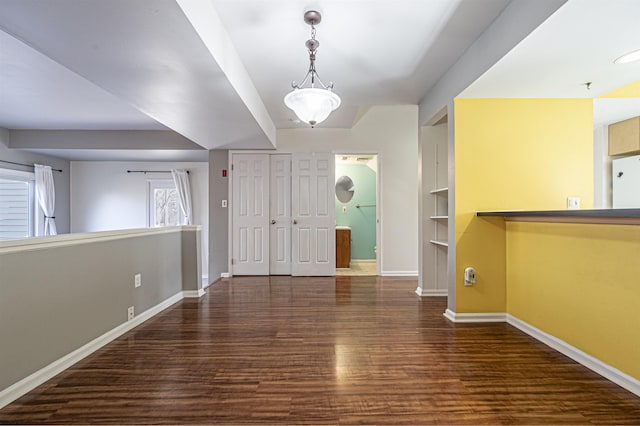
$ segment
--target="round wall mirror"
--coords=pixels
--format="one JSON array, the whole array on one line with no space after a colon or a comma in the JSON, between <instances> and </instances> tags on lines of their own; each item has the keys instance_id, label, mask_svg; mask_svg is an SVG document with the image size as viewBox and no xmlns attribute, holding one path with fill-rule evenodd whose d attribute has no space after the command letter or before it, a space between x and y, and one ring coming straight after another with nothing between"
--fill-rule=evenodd
<instances>
[{"instance_id":1,"label":"round wall mirror","mask_svg":"<svg viewBox=\"0 0 640 426\"><path fill-rule=\"evenodd\" d=\"M337 179L335 187L336 196L340 202L345 203L349 202L352 198L354 194L354 184L352 180L347 176L342 176Z\"/></svg>"}]
</instances>

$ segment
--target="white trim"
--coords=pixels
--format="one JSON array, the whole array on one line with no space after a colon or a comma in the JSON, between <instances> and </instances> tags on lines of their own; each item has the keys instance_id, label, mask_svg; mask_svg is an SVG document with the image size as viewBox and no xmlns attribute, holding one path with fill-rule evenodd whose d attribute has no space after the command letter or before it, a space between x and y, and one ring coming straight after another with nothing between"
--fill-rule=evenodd
<instances>
[{"instance_id":1,"label":"white trim","mask_svg":"<svg viewBox=\"0 0 640 426\"><path fill-rule=\"evenodd\" d=\"M227 200L228 198L227 209L227 234L228 238L227 245L227 250L228 268L229 274L233 272L233 213L232 209L234 208L233 192L234 166L233 162L234 156L238 152L234 150L229 150L228 155L228 160L227 165L228 171Z\"/></svg>"},{"instance_id":2,"label":"white trim","mask_svg":"<svg viewBox=\"0 0 640 426\"><path fill-rule=\"evenodd\" d=\"M185 298L198 298L204 295L205 291L203 289L199 289L197 290L192 290L182 291L182 296Z\"/></svg>"},{"instance_id":3,"label":"white trim","mask_svg":"<svg viewBox=\"0 0 640 426\"><path fill-rule=\"evenodd\" d=\"M457 313L447 308L443 315L451 321L457 323L477 323L500 322L506 322L507 314L505 313Z\"/></svg>"},{"instance_id":4,"label":"white trim","mask_svg":"<svg viewBox=\"0 0 640 426\"><path fill-rule=\"evenodd\" d=\"M6 241L19 241L28 238L33 238L38 233L38 221L40 216L41 210L35 194L35 172L31 172L9 169L0 168L0 179L16 181L26 183L28 186L28 207L27 212L28 236L24 237L13 238L10 240L3 240Z\"/></svg>"},{"instance_id":5,"label":"white trim","mask_svg":"<svg viewBox=\"0 0 640 426\"><path fill-rule=\"evenodd\" d=\"M588 354L562 340L555 337L507 313L506 318L507 323L572 359L577 362L638 396L640 396L640 381Z\"/></svg>"},{"instance_id":6,"label":"white trim","mask_svg":"<svg viewBox=\"0 0 640 426\"><path fill-rule=\"evenodd\" d=\"M427 289L423 290L422 288L418 286L415 292L418 296L425 297L444 297L448 296L448 291L445 289Z\"/></svg>"},{"instance_id":7,"label":"white trim","mask_svg":"<svg viewBox=\"0 0 640 426\"><path fill-rule=\"evenodd\" d=\"M381 274L383 276L406 276L417 277L418 275L418 271L382 271Z\"/></svg>"},{"instance_id":8,"label":"white trim","mask_svg":"<svg viewBox=\"0 0 640 426\"><path fill-rule=\"evenodd\" d=\"M351 259L351 263L354 264L362 264L375 263L376 261L376 259Z\"/></svg>"},{"instance_id":9,"label":"white trim","mask_svg":"<svg viewBox=\"0 0 640 426\"><path fill-rule=\"evenodd\" d=\"M382 203L383 195L383 175L382 160L383 154L376 150L333 150L327 153L335 155L344 155L348 154L355 155L361 154L366 155L375 155L377 160L376 181L376 259L372 261L377 262L376 269L377 275L382 276L418 276L418 271L392 271L386 272L382 271L383 255L384 246L382 225L383 223L383 207ZM228 207L231 211L232 206L233 180L233 156L236 154L292 154L298 151L272 150L228 150L228 160L229 176L227 189L229 202ZM228 278L233 276L233 254L232 250L233 238L232 231L233 227L232 214L228 213L228 242L227 246L228 256L228 272L220 274L222 278Z\"/></svg>"},{"instance_id":10,"label":"white trim","mask_svg":"<svg viewBox=\"0 0 640 426\"><path fill-rule=\"evenodd\" d=\"M376 189L376 233L376 246L375 250L377 266L376 267L376 271L377 275L382 275L382 268L384 252L383 235L383 222L384 224L383 215L383 169L382 164L383 154L377 152Z\"/></svg>"},{"instance_id":11,"label":"white trim","mask_svg":"<svg viewBox=\"0 0 640 426\"><path fill-rule=\"evenodd\" d=\"M27 251L88 243L107 241L151 235L171 233L186 231L196 231L201 230L201 225L194 225L188 226L184 225L183 226L152 228L143 228L86 233L62 234L54 236L40 237L17 240L4 241L0 242L0 253L9 253Z\"/></svg>"},{"instance_id":12,"label":"white trim","mask_svg":"<svg viewBox=\"0 0 640 426\"><path fill-rule=\"evenodd\" d=\"M107 344L151 318L170 306L183 299L185 292L180 292L155 306L134 317L134 319L123 323L113 329L94 339L86 344L53 362L5 389L0 392L0 409L62 372Z\"/></svg>"},{"instance_id":13,"label":"white trim","mask_svg":"<svg viewBox=\"0 0 640 426\"><path fill-rule=\"evenodd\" d=\"M209 287L211 283L210 283L207 275L202 275L202 287L203 289Z\"/></svg>"},{"instance_id":14,"label":"white trim","mask_svg":"<svg viewBox=\"0 0 640 426\"><path fill-rule=\"evenodd\" d=\"M177 189L175 182L172 177L155 178L151 177L147 178L146 223L147 227L156 228L160 226L155 226L155 208L154 189ZM178 206L178 223L186 223L185 215L180 206Z\"/></svg>"},{"instance_id":15,"label":"white trim","mask_svg":"<svg viewBox=\"0 0 640 426\"><path fill-rule=\"evenodd\" d=\"M640 381L631 376L588 354L564 341L545 332L509 314L503 313L457 313L447 308L444 314L446 318L456 323L506 322L528 335L563 354L607 379L640 397Z\"/></svg>"},{"instance_id":16,"label":"white trim","mask_svg":"<svg viewBox=\"0 0 640 426\"><path fill-rule=\"evenodd\" d=\"M0 177L5 177L10 178L15 180L19 180L27 182L28 181L35 181L35 172L23 171L11 169L3 168L5 167L0 167Z\"/></svg>"}]
</instances>

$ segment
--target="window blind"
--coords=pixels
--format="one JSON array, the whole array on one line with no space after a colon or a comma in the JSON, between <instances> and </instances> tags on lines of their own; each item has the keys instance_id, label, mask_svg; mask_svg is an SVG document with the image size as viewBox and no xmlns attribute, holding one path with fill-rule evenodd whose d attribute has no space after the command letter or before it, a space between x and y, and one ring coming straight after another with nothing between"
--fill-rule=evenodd
<instances>
[{"instance_id":1,"label":"window blind","mask_svg":"<svg viewBox=\"0 0 640 426\"><path fill-rule=\"evenodd\" d=\"M4 178L0 178L0 240L9 240L13 239L26 238L31 236L30 216L30 183L22 180L13 180Z\"/></svg>"}]
</instances>

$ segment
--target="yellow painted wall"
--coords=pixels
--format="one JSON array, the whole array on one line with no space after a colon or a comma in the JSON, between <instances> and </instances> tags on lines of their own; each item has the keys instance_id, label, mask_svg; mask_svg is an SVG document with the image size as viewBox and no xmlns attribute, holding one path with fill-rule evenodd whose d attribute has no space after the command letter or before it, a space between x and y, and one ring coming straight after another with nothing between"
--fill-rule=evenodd
<instances>
[{"instance_id":1,"label":"yellow painted wall","mask_svg":"<svg viewBox=\"0 0 640 426\"><path fill-rule=\"evenodd\" d=\"M456 243L456 312L505 312L507 307L506 246L505 224L502 219L477 218L473 215L479 210L548 209L566 209L566 197L573 196L580 197L583 209L593 207L593 108L591 99L456 99L454 103L455 138L455 209ZM471 287L463 286L463 271L466 266L476 267L477 283Z\"/></svg>"},{"instance_id":2,"label":"yellow painted wall","mask_svg":"<svg viewBox=\"0 0 640 426\"><path fill-rule=\"evenodd\" d=\"M599 96L599 98L640 98L640 80L634 82L612 91L603 95Z\"/></svg>"},{"instance_id":3,"label":"yellow painted wall","mask_svg":"<svg viewBox=\"0 0 640 426\"><path fill-rule=\"evenodd\" d=\"M635 378L640 380L640 282L637 263L640 258L640 226L567 224L510 222L507 226L507 312L516 317L572 345Z\"/></svg>"}]
</instances>

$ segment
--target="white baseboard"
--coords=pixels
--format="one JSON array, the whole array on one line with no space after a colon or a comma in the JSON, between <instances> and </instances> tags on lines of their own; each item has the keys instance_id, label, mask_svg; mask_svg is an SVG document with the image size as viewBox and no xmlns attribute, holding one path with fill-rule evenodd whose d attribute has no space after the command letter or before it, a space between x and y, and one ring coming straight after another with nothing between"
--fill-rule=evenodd
<instances>
[{"instance_id":1,"label":"white baseboard","mask_svg":"<svg viewBox=\"0 0 640 426\"><path fill-rule=\"evenodd\" d=\"M206 288L212 283L210 283L207 275L203 275L202 278L202 288Z\"/></svg>"},{"instance_id":2,"label":"white baseboard","mask_svg":"<svg viewBox=\"0 0 640 426\"><path fill-rule=\"evenodd\" d=\"M406 276L417 277L418 275L418 271L381 271L381 276Z\"/></svg>"},{"instance_id":3,"label":"white baseboard","mask_svg":"<svg viewBox=\"0 0 640 426\"><path fill-rule=\"evenodd\" d=\"M506 322L545 344L595 372L640 397L640 381L601 361L560 339L553 336L517 318L507 314L506 318Z\"/></svg>"},{"instance_id":4,"label":"white baseboard","mask_svg":"<svg viewBox=\"0 0 640 426\"><path fill-rule=\"evenodd\" d=\"M192 290L184 291L182 292L182 296L185 298L198 298L204 295L205 293L204 289L200 289L196 290Z\"/></svg>"},{"instance_id":5,"label":"white baseboard","mask_svg":"<svg viewBox=\"0 0 640 426\"><path fill-rule=\"evenodd\" d=\"M42 384L117 338L141 324L175 303L183 299L185 292L180 292L166 300L136 316L131 320L123 323L93 340L12 385L0 392L0 409Z\"/></svg>"},{"instance_id":6,"label":"white baseboard","mask_svg":"<svg viewBox=\"0 0 640 426\"><path fill-rule=\"evenodd\" d=\"M376 259L352 259L351 258L350 263L362 264L369 263L376 263Z\"/></svg>"},{"instance_id":7,"label":"white baseboard","mask_svg":"<svg viewBox=\"0 0 640 426\"><path fill-rule=\"evenodd\" d=\"M424 290L420 287L418 287L415 292L418 296L425 297L423 296L430 297L440 297L444 296L444 297L448 296L448 291L446 290L428 289Z\"/></svg>"},{"instance_id":8,"label":"white baseboard","mask_svg":"<svg viewBox=\"0 0 640 426\"><path fill-rule=\"evenodd\" d=\"M451 321L457 323L474 323L497 322L506 322L507 313L457 313L447 308L444 314L444 316Z\"/></svg>"},{"instance_id":9,"label":"white baseboard","mask_svg":"<svg viewBox=\"0 0 640 426\"><path fill-rule=\"evenodd\" d=\"M570 344L547 333L509 314L503 313L457 313L448 309L444 313L445 317L453 322L460 323L505 322L563 354L607 379L640 397L640 381L571 345Z\"/></svg>"},{"instance_id":10,"label":"white baseboard","mask_svg":"<svg viewBox=\"0 0 640 426\"><path fill-rule=\"evenodd\" d=\"M228 272L224 272L222 273L221 274L221 278L230 278L231 276L232 275Z\"/></svg>"}]
</instances>

